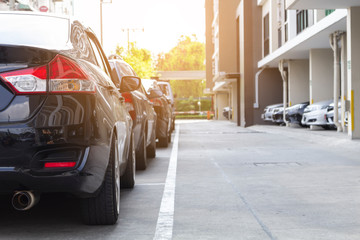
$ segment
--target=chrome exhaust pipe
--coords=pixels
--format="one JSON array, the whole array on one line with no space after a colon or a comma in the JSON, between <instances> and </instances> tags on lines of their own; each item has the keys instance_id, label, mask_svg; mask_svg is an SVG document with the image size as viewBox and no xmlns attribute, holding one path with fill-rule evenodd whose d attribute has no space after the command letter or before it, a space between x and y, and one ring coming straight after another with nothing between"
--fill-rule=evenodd
<instances>
[{"instance_id":1,"label":"chrome exhaust pipe","mask_svg":"<svg viewBox=\"0 0 360 240\"><path fill-rule=\"evenodd\" d=\"M31 191L19 191L15 192L12 198L12 205L14 208L15 209L21 211L25 211L30 209L39 201L40 197L40 195L35 193Z\"/></svg>"}]
</instances>

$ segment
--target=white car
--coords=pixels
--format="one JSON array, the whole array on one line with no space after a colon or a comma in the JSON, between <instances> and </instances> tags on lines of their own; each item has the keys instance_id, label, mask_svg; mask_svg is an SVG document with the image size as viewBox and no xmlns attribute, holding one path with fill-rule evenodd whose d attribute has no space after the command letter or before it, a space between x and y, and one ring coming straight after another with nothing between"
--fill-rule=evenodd
<instances>
[{"instance_id":1,"label":"white car","mask_svg":"<svg viewBox=\"0 0 360 240\"><path fill-rule=\"evenodd\" d=\"M327 111L326 116L328 124L330 128L336 128L334 120L334 103L331 103L327 109ZM341 101L339 101L338 104L338 122L341 123ZM348 116L348 112L345 112L345 123L347 126Z\"/></svg>"},{"instance_id":2,"label":"white car","mask_svg":"<svg viewBox=\"0 0 360 240\"><path fill-rule=\"evenodd\" d=\"M328 128L328 124L326 116L328 106L334 101L332 100L326 100L328 101L323 101L319 102L309 105L304 109L304 113L301 122L304 125L308 125L308 126L312 125L316 126L320 126L326 129Z\"/></svg>"},{"instance_id":3,"label":"white car","mask_svg":"<svg viewBox=\"0 0 360 240\"><path fill-rule=\"evenodd\" d=\"M268 121L272 122L273 120L272 116L273 116L275 108L283 107L283 104L274 104L272 105L266 106L264 110L264 112L261 116L261 117L264 121Z\"/></svg>"}]
</instances>

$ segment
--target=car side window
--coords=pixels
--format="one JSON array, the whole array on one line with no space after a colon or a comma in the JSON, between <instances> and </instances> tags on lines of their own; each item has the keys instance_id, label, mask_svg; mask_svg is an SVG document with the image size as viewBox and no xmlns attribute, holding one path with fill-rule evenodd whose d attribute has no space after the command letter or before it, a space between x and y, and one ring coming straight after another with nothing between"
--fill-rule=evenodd
<instances>
[{"instance_id":1,"label":"car side window","mask_svg":"<svg viewBox=\"0 0 360 240\"><path fill-rule=\"evenodd\" d=\"M98 47L91 37L90 36L89 40L97 62L97 64L110 78L110 75L106 66L105 60L98 48Z\"/></svg>"},{"instance_id":2,"label":"car side window","mask_svg":"<svg viewBox=\"0 0 360 240\"><path fill-rule=\"evenodd\" d=\"M126 76L132 76L134 75L132 71L130 66L126 64L121 64L122 70Z\"/></svg>"},{"instance_id":3,"label":"car side window","mask_svg":"<svg viewBox=\"0 0 360 240\"><path fill-rule=\"evenodd\" d=\"M120 85L120 80L116 70L115 63L113 62L109 62L110 68L111 66L111 71L112 79L115 85L115 86L119 87Z\"/></svg>"},{"instance_id":4,"label":"car side window","mask_svg":"<svg viewBox=\"0 0 360 240\"><path fill-rule=\"evenodd\" d=\"M116 62L116 64L117 68L120 73L120 78L127 75L126 71L124 69L123 64L119 63L121 62Z\"/></svg>"}]
</instances>

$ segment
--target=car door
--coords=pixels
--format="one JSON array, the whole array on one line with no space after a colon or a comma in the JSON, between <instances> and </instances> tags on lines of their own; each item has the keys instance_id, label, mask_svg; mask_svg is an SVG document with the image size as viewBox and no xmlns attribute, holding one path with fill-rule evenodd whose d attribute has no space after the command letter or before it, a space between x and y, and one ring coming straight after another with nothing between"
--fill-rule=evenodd
<instances>
[{"instance_id":1,"label":"car door","mask_svg":"<svg viewBox=\"0 0 360 240\"><path fill-rule=\"evenodd\" d=\"M143 86L140 86L140 87L137 92L141 97L143 100L144 108L145 106L144 111L146 111L148 127L147 132L147 140L148 144L150 144L153 131L154 127L155 129L156 119L156 114L152 104L148 98L146 94L146 92Z\"/></svg>"},{"instance_id":2,"label":"car door","mask_svg":"<svg viewBox=\"0 0 360 240\"><path fill-rule=\"evenodd\" d=\"M131 135L132 120L126 109L123 99L117 88L113 82L111 78L110 71L110 67L97 39L91 32L88 34L91 45L95 54L95 57L100 67L104 72L106 83L99 92L105 100L107 98L107 104L111 113L108 114L113 117L112 128L116 127L118 142L119 153L120 155L119 157L121 164L126 162L130 141ZM108 121L104 119L105 122Z\"/></svg>"}]
</instances>

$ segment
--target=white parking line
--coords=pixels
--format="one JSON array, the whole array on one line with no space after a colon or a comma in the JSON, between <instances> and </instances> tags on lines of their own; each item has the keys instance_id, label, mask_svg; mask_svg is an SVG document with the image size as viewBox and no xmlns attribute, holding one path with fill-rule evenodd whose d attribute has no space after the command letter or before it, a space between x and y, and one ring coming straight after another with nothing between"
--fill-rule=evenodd
<instances>
[{"instance_id":1,"label":"white parking line","mask_svg":"<svg viewBox=\"0 0 360 240\"><path fill-rule=\"evenodd\" d=\"M155 233L154 240L163 240L172 239L174 210L175 191L176 185L176 176L177 164L178 148L179 134L180 126L176 124L176 131L173 146L169 163L168 171L166 180L160 209Z\"/></svg>"}]
</instances>

